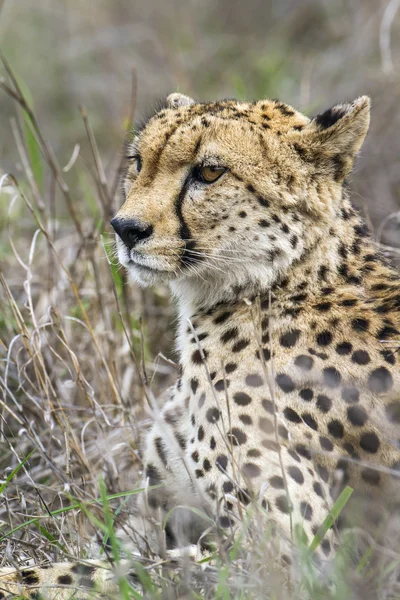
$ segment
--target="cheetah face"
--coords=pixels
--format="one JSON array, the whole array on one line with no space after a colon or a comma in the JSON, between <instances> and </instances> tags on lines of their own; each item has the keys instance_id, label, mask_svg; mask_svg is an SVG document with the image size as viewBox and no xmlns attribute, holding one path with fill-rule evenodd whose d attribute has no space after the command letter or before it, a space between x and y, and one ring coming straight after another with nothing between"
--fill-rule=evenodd
<instances>
[{"instance_id":1,"label":"cheetah face","mask_svg":"<svg viewBox=\"0 0 400 600\"><path fill-rule=\"evenodd\" d=\"M344 177L348 174L368 126L368 99L364 97L348 105L340 105L311 120L288 106L276 101L245 103L230 100L208 104L199 104L185 96L173 94L168 97L166 108L158 112L137 131L127 155L129 165L125 181L125 202L111 223L117 232L118 258L135 280L144 286L168 280L177 289L188 284L195 288L206 288L213 294L241 289L247 294L267 289L281 276L286 275L290 265L326 234L333 220Z\"/></svg>"}]
</instances>

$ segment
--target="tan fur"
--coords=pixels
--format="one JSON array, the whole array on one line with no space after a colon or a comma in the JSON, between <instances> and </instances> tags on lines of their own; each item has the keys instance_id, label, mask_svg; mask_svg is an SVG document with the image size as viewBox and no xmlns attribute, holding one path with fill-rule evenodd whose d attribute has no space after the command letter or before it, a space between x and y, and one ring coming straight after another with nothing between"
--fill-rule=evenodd
<instances>
[{"instance_id":1,"label":"tan fur","mask_svg":"<svg viewBox=\"0 0 400 600\"><path fill-rule=\"evenodd\" d=\"M365 97L333 108L312 120L281 102L265 100L254 103L226 101L200 105L186 96L170 95L166 108L154 115L136 136L128 152L130 164L125 182L126 200L112 224L130 246L118 239L119 258L140 285L169 282L178 300L180 317L177 344L183 372L172 396L156 419L145 443L146 484L164 483L163 492L150 493L142 509L156 515L186 503L202 509L223 530L236 530L251 499L262 507L284 536L291 538L293 525L301 524L310 542L345 483L370 500L367 507L376 522L384 514L383 503L398 494L396 473L399 468L400 380L399 367L400 289L397 272L383 262L361 220L348 201L343 187L369 126L369 99ZM181 513L171 520L171 533L179 543L194 543L209 523L187 523ZM224 174L212 185L199 181L196 173L202 165L226 168ZM336 538L331 530L322 544L322 556L331 555Z\"/></svg>"}]
</instances>

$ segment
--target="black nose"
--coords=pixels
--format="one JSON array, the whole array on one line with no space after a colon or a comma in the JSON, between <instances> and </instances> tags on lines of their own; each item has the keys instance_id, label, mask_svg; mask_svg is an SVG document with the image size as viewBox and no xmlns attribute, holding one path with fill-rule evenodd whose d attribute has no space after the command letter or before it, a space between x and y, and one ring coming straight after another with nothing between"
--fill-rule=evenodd
<instances>
[{"instance_id":1,"label":"black nose","mask_svg":"<svg viewBox=\"0 0 400 600\"><path fill-rule=\"evenodd\" d=\"M129 249L133 248L137 243L150 237L153 231L153 227L142 223L135 219L124 219L115 217L110 222L115 231Z\"/></svg>"}]
</instances>

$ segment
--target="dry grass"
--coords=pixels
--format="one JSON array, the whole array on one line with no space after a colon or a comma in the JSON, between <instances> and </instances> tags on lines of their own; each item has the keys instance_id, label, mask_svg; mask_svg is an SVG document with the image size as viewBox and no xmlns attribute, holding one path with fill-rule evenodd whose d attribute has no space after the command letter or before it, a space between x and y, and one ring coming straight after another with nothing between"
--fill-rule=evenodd
<instances>
[{"instance_id":1,"label":"dry grass","mask_svg":"<svg viewBox=\"0 0 400 600\"><path fill-rule=\"evenodd\" d=\"M15 116L11 125L23 172L16 177L6 173L0 178L1 256L0 285L0 427L0 563L22 566L74 557L85 560L88 556L87 542L96 530L113 539L116 516L126 518L133 511L131 499L139 485L141 469L139 447L141 435L149 423L149 406L175 377L174 362L163 358L173 339L174 317L164 289L143 292L128 285L116 262L108 220L119 200L115 176L108 183L86 110L82 109L82 130L86 130L88 151L84 154L75 146L67 165L61 168L26 97L7 62L3 62L7 76L0 82L4 92L15 101ZM284 573L275 567L280 544L266 525L264 513L255 506L253 519L243 521L243 535L228 553L219 539L215 562L205 568L184 562L172 565L145 549L138 559L145 570L141 585L147 598L240 598L303 599L398 598L395 577L400 557L384 548L394 565L389 574L377 573L360 563L359 572L353 573L348 558L349 539L344 540L334 562L324 571L313 564L300 529L296 533L293 568ZM122 585L122 598L138 597ZM386 247L388 254L397 252L395 248Z\"/></svg>"}]
</instances>

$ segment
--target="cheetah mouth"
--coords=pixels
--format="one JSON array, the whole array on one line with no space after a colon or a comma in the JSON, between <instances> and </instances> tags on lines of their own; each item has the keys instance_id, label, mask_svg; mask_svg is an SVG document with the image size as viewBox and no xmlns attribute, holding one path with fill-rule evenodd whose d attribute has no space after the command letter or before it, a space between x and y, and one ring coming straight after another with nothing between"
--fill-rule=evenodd
<instances>
[{"instance_id":1,"label":"cheetah mouth","mask_svg":"<svg viewBox=\"0 0 400 600\"><path fill-rule=\"evenodd\" d=\"M144 265L132 259L130 259L127 264L128 268L134 268L140 271L146 272L150 272L164 274L170 273L167 270L158 268L152 266Z\"/></svg>"}]
</instances>

